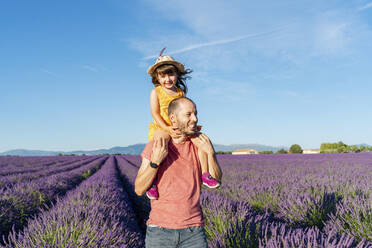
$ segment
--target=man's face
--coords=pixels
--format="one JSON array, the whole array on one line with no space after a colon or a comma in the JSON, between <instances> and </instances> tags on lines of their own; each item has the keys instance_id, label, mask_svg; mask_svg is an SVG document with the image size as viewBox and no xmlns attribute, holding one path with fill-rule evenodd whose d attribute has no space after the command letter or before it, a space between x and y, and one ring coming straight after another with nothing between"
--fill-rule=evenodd
<instances>
[{"instance_id":1,"label":"man's face","mask_svg":"<svg viewBox=\"0 0 372 248\"><path fill-rule=\"evenodd\" d=\"M197 133L198 132L197 127L198 118L197 117L197 111L195 105L191 102L187 100L182 101L178 104L180 104L176 112L175 113L175 121L174 126L178 127L181 132L187 136L191 136Z\"/></svg>"}]
</instances>

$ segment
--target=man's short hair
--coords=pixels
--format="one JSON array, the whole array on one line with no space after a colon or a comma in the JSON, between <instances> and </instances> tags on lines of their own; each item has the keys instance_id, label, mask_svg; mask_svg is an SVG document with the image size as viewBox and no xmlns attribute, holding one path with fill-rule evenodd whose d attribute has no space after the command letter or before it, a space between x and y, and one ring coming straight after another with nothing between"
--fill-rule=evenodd
<instances>
[{"instance_id":1,"label":"man's short hair","mask_svg":"<svg viewBox=\"0 0 372 248\"><path fill-rule=\"evenodd\" d=\"M179 106L179 103L183 101L183 100L187 100L194 104L195 107L195 103L190 99L186 97L181 97L179 98L173 99L170 103L168 107L168 115L173 114L171 113L175 113Z\"/></svg>"}]
</instances>

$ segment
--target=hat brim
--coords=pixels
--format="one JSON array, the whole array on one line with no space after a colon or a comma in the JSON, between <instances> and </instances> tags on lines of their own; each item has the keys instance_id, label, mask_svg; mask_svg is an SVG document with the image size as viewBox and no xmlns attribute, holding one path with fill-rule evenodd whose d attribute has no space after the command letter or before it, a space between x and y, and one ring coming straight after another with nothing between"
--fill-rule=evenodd
<instances>
[{"instance_id":1,"label":"hat brim","mask_svg":"<svg viewBox=\"0 0 372 248\"><path fill-rule=\"evenodd\" d=\"M148 68L147 73L151 76L153 76L153 74L158 67L164 65L173 65L182 73L184 73L185 72L184 65L176 61L163 61L158 63L157 63L149 67L149 70Z\"/></svg>"}]
</instances>

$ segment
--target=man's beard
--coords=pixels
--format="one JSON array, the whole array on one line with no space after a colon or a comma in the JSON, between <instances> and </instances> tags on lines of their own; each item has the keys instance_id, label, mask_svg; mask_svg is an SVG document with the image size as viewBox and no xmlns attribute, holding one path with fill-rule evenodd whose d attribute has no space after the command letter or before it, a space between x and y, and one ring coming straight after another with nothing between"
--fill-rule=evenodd
<instances>
[{"instance_id":1,"label":"man's beard","mask_svg":"<svg viewBox=\"0 0 372 248\"><path fill-rule=\"evenodd\" d=\"M197 135L198 133L199 135L199 131L195 129L196 130L189 131L191 130L187 130L187 125L183 124L179 124L181 125L178 127L181 133L186 136L188 137L192 137Z\"/></svg>"},{"instance_id":2,"label":"man's beard","mask_svg":"<svg viewBox=\"0 0 372 248\"><path fill-rule=\"evenodd\" d=\"M193 131L191 132L184 132L183 134L188 137L192 137L197 136L198 133L199 135L199 131Z\"/></svg>"}]
</instances>

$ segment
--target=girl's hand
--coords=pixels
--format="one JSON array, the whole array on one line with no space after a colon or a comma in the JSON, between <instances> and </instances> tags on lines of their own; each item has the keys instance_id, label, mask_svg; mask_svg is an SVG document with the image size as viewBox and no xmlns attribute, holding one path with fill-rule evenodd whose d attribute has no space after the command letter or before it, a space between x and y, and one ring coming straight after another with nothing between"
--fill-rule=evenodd
<instances>
[{"instance_id":1,"label":"girl's hand","mask_svg":"<svg viewBox=\"0 0 372 248\"><path fill-rule=\"evenodd\" d=\"M182 134L178 128L176 127L171 126L167 126L166 130L172 138L178 138L182 136Z\"/></svg>"},{"instance_id":2,"label":"girl's hand","mask_svg":"<svg viewBox=\"0 0 372 248\"><path fill-rule=\"evenodd\" d=\"M152 147L151 162L158 164L159 166L161 163L168 154L168 143L165 139L162 139L158 140L154 140L153 149Z\"/></svg>"},{"instance_id":3,"label":"girl's hand","mask_svg":"<svg viewBox=\"0 0 372 248\"><path fill-rule=\"evenodd\" d=\"M214 154L214 152L215 152L212 144L209 139L205 134L201 133L199 135L193 138L191 138L191 140L198 148L199 149L208 154Z\"/></svg>"}]
</instances>

